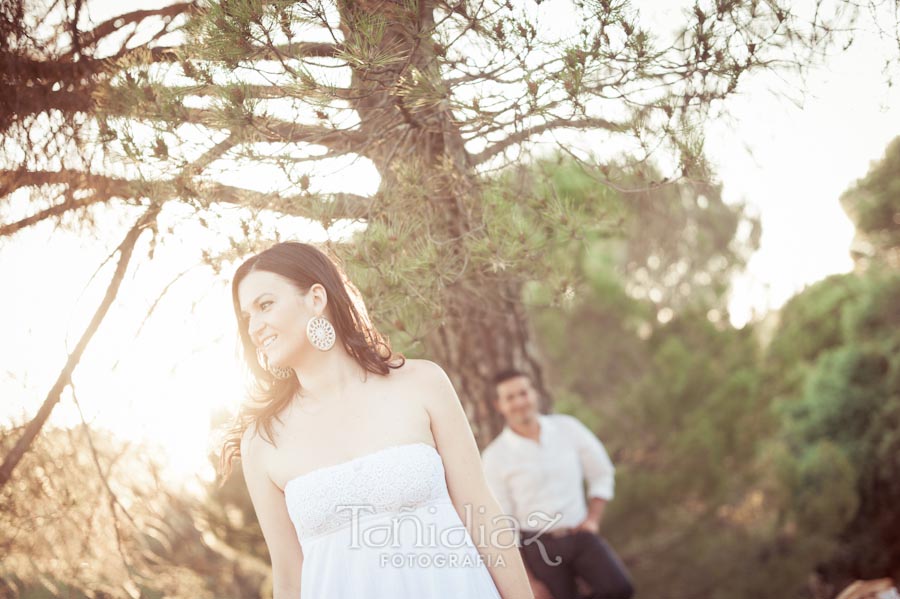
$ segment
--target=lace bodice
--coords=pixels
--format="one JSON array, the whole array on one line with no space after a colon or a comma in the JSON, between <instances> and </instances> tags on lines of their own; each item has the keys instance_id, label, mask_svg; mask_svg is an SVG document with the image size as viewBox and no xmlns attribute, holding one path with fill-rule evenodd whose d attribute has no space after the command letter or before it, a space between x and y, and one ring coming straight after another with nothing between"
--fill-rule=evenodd
<instances>
[{"instance_id":1,"label":"lace bodice","mask_svg":"<svg viewBox=\"0 0 900 599\"><path fill-rule=\"evenodd\" d=\"M290 480L285 484L284 491L288 512L296 528L300 539L304 540L331 532L349 524L356 512L360 518L417 507L435 500L449 498L443 465L439 453L430 445L421 442L393 446L335 465L318 469ZM347 507L358 506L356 510Z\"/></svg>"}]
</instances>

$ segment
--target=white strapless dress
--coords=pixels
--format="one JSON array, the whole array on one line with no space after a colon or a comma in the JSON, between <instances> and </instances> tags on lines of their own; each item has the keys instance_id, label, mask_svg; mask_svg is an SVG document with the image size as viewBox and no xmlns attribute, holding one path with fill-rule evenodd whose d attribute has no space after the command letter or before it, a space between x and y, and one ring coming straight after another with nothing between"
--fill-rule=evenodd
<instances>
[{"instance_id":1,"label":"white strapless dress","mask_svg":"<svg viewBox=\"0 0 900 599\"><path fill-rule=\"evenodd\" d=\"M448 492L443 464L439 453L427 443L410 443L390 447L336 465L318 469L287 482L284 491L288 512L297 532L303 552L300 599L501 599L487 567L453 505Z\"/></svg>"}]
</instances>

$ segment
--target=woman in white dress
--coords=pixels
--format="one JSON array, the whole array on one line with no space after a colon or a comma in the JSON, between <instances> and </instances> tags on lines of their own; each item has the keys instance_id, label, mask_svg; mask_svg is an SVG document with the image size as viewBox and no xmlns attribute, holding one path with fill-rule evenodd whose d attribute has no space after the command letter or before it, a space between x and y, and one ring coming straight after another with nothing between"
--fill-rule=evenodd
<instances>
[{"instance_id":1,"label":"woman in white dress","mask_svg":"<svg viewBox=\"0 0 900 599\"><path fill-rule=\"evenodd\" d=\"M271 558L274 599L529 599L533 597L516 542L513 523L504 515L486 482L477 445L454 388L441 366L426 360L409 360L393 352L369 321L357 291L333 260L314 246L297 242L279 243L242 263L234 276L232 291L245 360L257 385L251 403L245 404L227 437L221 458L224 472L230 472L232 459L240 456L247 487Z\"/></svg>"}]
</instances>

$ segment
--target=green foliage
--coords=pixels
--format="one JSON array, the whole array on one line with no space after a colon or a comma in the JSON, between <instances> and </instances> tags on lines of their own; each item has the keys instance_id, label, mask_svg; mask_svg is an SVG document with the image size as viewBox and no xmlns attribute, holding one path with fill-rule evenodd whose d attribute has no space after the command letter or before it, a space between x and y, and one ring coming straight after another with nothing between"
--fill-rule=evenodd
<instances>
[{"instance_id":1,"label":"green foliage","mask_svg":"<svg viewBox=\"0 0 900 599\"><path fill-rule=\"evenodd\" d=\"M775 406L782 423L781 436L791 451L780 472L784 482L794 495L785 507L781 517L796 524L798 536L825 536L833 546L815 556L822 570L832 580L864 571L871 577L888 575L900 562L900 510L895 506L900 505L900 436L897 432L900 418L900 275L872 271L865 276L853 275L828 279L793 299L783 325L771 346L781 362L802 362L807 364L804 375L781 387L784 393ZM798 340L798 324L817 313L820 325Z\"/></svg>"},{"instance_id":2,"label":"green foliage","mask_svg":"<svg viewBox=\"0 0 900 599\"><path fill-rule=\"evenodd\" d=\"M893 342L892 330L896 331L900 324L900 278L893 274L873 271L867 279L868 292L857 301L848 306L842 320L844 336L849 342L862 343L876 339L889 345Z\"/></svg>"},{"instance_id":3,"label":"green foliage","mask_svg":"<svg viewBox=\"0 0 900 599\"><path fill-rule=\"evenodd\" d=\"M753 563L770 538L758 531L771 525L763 503L758 504L760 474L757 454L760 441L774 428L771 419L766 417L758 372L752 366L757 360L757 344L751 327L737 331L710 323L705 311L687 311L656 330L648 340L614 329L610 342L589 353L591 364L580 364L584 403L594 406L595 430L615 456L617 467L617 497L610 507L605 531L614 544L634 565L631 569L643 593L652 596L714 596L717 587L709 582L728 576L730 597L754 597L753 592L742 593L741 564ZM623 348L631 355L625 375L605 380L596 374L623 368ZM606 331L591 321L579 321L584 337L605 335ZM766 592L778 589L775 576ZM591 305L600 298L588 298Z\"/></svg>"},{"instance_id":4,"label":"green foliage","mask_svg":"<svg viewBox=\"0 0 900 599\"><path fill-rule=\"evenodd\" d=\"M791 518L790 527L796 526L796 535L808 538L820 537L834 541L834 537L848 524L858 506L858 499L855 488L857 473L853 465L839 446L827 440L817 440L799 455L784 463L779 473L785 480L787 489L790 493L790 502L782 518Z\"/></svg>"},{"instance_id":5,"label":"green foliage","mask_svg":"<svg viewBox=\"0 0 900 599\"><path fill-rule=\"evenodd\" d=\"M504 171L494 178L479 181L479 192L465 207L470 221L479 223L452 240L444 239L432 213L440 196L439 179L422 183L418 177L422 164L415 163L395 171L392 192L379 199L380 217L369 222L364 234L357 236L345 258L350 274L367 299L373 318L390 324L387 329L392 339L407 351L416 352L424 336L450 311L460 310L463 306L449 306L441 300L449 289L464 286L468 291L467 304L497 303L490 293L498 287L514 298L517 289L523 288L524 301L536 307L561 305L579 274L578 262L570 260L612 233L619 199L607 188L584 176L576 177L579 168L570 164L554 171L541 164Z\"/></svg>"},{"instance_id":6,"label":"green foliage","mask_svg":"<svg viewBox=\"0 0 900 599\"><path fill-rule=\"evenodd\" d=\"M876 254L884 255L897 252L900 247L900 136L889 144L882 159L872 166L866 176L859 180L841 196L841 204L854 221L857 229L857 234L869 242Z\"/></svg>"},{"instance_id":7,"label":"green foliage","mask_svg":"<svg viewBox=\"0 0 900 599\"><path fill-rule=\"evenodd\" d=\"M864 286L856 274L831 276L810 286L787 302L779 313L778 333L772 340L767 352L767 367L770 371L769 378L772 382L772 394L793 393L803 381L808 367L822 351L837 347L844 342L844 328L841 319L846 307L860 296Z\"/></svg>"},{"instance_id":8,"label":"green foliage","mask_svg":"<svg viewBox=\"0 0 900 599\"><path fill-rule=\"evenodd\" d=\"M738 331L711 322L704 310L685 310L645 339L638 335L643 309L613 284L585 285L563 312L535 313L536 328L555 380L559 382L557 408L586 419L611 451L617 464L617 497L608 510L606 534L633 565L632 570L643 592L651 596L753 597L803 593L803 582L816 567L833 581L860 571L876 577L890 573L897 563L898 509L900 502L900 419L898 307L900 303L900 278L890 273L834 277L809 289L786 306L782 324L763 361L752 326ZM766 570L766 577L744 576L746 570ZM707 581L728 579L727 592ZM777 355L777 368L762 368Z\"/></svg>"},{"instance_id":9,"label":"green foliage","mask_svg":"<svg viewBox=\"0 0 900 599\"><path fill-rule=\"evenodd\" d=\"M693 303L677 304L671 320L661 325L656 317L659 305L637 297L629 276L647 277L623 259L647 228L633 225L648 215L630 211L634 195L623 195L615 205L624 215L622 234L587 240L580 252L567 256L579 275L556 310L532 308L532 317L556 393L556 409L577 415L592 427L611 452L617 465L617 497L608 510L606 534L630 565L642 592L649 596L747 598L766 596L805 596L804 582L815 569L832 582L847 576L880 576L896 572L900 505L900 396L898 392L900 341L900 277L888 270L832 276L800 293L781 310L779 326L769 346L761 349L752 325L737 332L711 316L704 285L715 286L717 276L697 277ZM690 222L705 223L717 243L674 246L671 263L716 264L716 257L740 255L722 231L736 233L731 216L718 215L714 206L707 214L698 209ZM682 222L684 203L659 203L660 221ZM549 298L547 286L533 283L530 297ZM577 195L581 181L569 174L564 184ZM749 571L766 571L765 577L743 575Z\"/></svg>"},{"instance_id":10,"label":"green foliage","mask_svg":"<svg viewBox=\"0 0 900 599\"><path fill-rule=\"evenodd\" d=\"M740 263L735 236L741 210L698 200L697 189L672 184L640 193L614 192L606 204L606 214L620 224L617 232L588 236L577 250L552 255L559 269L577 273L556 306L544 307L553 294L550 286L537 281L527 288L532 302L529 311L546 363L557 410L576 415L598 433L617 465L617 492L604 523L605 534L630 565L642 594L664 597L719 596L715 581L729 575L727 597L758 597L804 575L805 569L779 570L765 583L740 577L740 565L757 562L777 529L761 501L759 445L776 427L760 391L759 350L752 326L738 331L710 319L710 310L723 295L716 287L729 269ZM569 159L543 162L541 170L556 192L569 194L575 204L590 203L604 185L584 166ZM658 296L658 303L641 296L641 289L666 288L666 277L690 264L690 294ZM662 325L656 317L659 309L674 306L673 318ZM686 241L680 227L693 228L697 235ZM642 181L635 171L630 178L635 187Z\"/></svg>"},{"instance_id":11,"label":"green foliage","mask_svg":"<svg viewBox=\"0 0 900 599\"><path fill-rule=\"evenodd\" d=\"M778 503L779 520L795 539L806 539L810 547L794 542L789 553L812 563L826 580L839 583L847 579L896 575L900 568L900 431L900 275L876 261L867 271L829 277L794 297L781 311L779 327L767 351L765 366L765 387L772 400L772 413L780 422L780 432L773 442L777 476L783 495ZM859 235L873 243L879 256L889 263L891 249L896 247L900 144L900 138L890 144L883 159L840 198L846 210L856 221Z\"/></svg>"}]
</instances>

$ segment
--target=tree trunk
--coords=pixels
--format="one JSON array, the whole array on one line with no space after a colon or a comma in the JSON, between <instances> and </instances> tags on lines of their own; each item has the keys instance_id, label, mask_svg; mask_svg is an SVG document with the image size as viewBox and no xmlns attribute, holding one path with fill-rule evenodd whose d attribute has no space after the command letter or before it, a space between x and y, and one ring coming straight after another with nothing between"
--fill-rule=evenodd
<instances>
[{"instance_id":1,"label":"tree trunk","mask_svg":"<svg viewBox=\"0 0 900 599\"><path fill-rule=\"evenodd\" d=\"M395 57L384 66L352 69L352 88L359 98L355 103L363 136L374 141L364 154L372 160L382 176L378 199L425 189L426 201L416 204L428 226L428 235L439 244L461 276L443 289L441 322L424 338L428 356L445 367L457 389L481 447L485 446L503 426L502 417L494 411L491 379L498 370L515 367L530 374L542 400L545 412L549 405L540 364L520 302L521 286L511 274L485 273L467 260L465 240L482 221L480 187L477 173L449 106L449 93L440 81L435 52L439 50L429 34L434 24L432 0L420 0L418 5L388 0L339 2L342 31L350 45L372 43L372 36L365 37L373 19L381 19L384 27L376 52ZM442 98L416 96L423 89L445 89ZM380 215L377 200L370 219L390 218L386 208ZM430 78L427 84L415 83Z\"/></svg>"},{"instance_id":2,"label":"tree trunk","mask_svg":"<svg viewBox=\"0 0 900 599\"><path fill-rule=\"evenodd\" d=\"M486 446L503 427L503 419L492 406L495 393L492 383L493 376L500 370L515 367L529 374L541 398L542 410L546 412L552 403L546 390L538 351L533 342L531 332L519 300L518 288L510 285L517 295L506 296L495 288L488 289L496 298L496 302L476 307L471 302L471 294L461 288L452 290L446 295L447 311L445 319L426 341L429 354L446 368L455 384L473 427L480 448ZM483 298L486 290L482 285L479 295Z\"/></svg>"}]
</instances>

